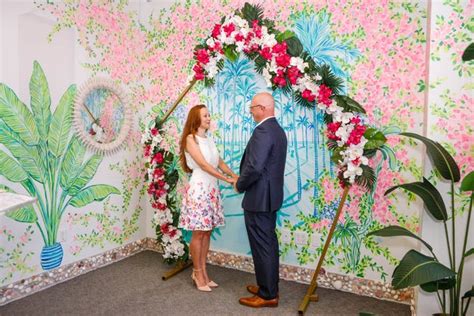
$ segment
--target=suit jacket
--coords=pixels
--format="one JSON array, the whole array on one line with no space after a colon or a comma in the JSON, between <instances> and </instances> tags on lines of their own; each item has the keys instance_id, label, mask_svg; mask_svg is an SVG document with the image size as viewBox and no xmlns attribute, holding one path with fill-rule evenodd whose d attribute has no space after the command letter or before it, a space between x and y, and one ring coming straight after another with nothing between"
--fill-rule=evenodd
<instances>
[{"instance_id":1,"label":"suit jacket","mask_svg":"<svg viewBox=\"0 0 474 316\"><path fill-rule=\"evenodd\" d=\"M287 139L284 131L275 118L271 118L256 127L248 143L241 161L240 168L240 176L236 185L238 192L245 192L242 204L242 208L247 211L260 212L268 212L278 210L282 205L283 199L284 177L287 149Z\"/></svg>"}]
</instances>

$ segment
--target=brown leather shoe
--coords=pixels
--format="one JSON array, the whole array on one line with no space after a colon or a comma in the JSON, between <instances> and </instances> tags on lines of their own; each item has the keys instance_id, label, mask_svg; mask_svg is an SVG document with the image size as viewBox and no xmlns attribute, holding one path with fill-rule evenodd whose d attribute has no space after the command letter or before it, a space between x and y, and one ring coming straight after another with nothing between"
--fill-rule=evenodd
<instances>
[{"instance_id":1,"label":"brown leather shoe","mask_svg":"<svg viewBox=\"0 0 474 316\"><path fill-rule=\"evenodd\" d=\"M266 307L277 307L278 305L278 298L275 298L270 300L266 300L256 295L252 297L247 297L241 298L239 299L239 303L243 305L255 308Z\"/></svg>"},{"instance_id":2,"label":"brown leather shoe","mask_svg":"<svg viewBox=\"0 0 474 316\"><path fill-rule=\"evenodd\" d=\"M246 288L248 292L249 292L254 295L257 295L258 293L259 287L255 285L248 285Z\"/></svg>"},{"instance_id":3,"label":"brown leather shoe","mask_svg":"<svg viewBox=\"0 0 474 316\"><path fill-rule=\"evenodd\" d=\"M248 285L246 288L248 292L254 295L258 295L259 286L253 285ZM279 298L279 294L277 294L277 298Z\"/></svg>"}]
</instances>

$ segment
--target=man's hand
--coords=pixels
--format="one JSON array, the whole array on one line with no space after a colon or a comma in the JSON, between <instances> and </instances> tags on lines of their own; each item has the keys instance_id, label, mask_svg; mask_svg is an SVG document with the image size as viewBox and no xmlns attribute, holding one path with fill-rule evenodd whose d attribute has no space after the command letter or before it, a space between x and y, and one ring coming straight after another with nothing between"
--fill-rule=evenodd
<instances>
[{"instance_id":1,"label":"man's hand","mask_svg":"<svg viewBox=\"0 0 474 316\"><path fill-rule=\"evenodd\" d=\"M239 178L238 176L233 179L235 180L233 184L234 190L238 193L240 193L238 189L237 188L237 182Z\"/></svg>"}]
</instances>

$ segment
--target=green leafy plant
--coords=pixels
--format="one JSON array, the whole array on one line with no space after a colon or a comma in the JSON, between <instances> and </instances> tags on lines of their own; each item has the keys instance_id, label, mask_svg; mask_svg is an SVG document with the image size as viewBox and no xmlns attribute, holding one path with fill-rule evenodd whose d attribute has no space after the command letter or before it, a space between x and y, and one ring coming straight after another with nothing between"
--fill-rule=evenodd
<instances>
[{"instance_id":1,"label":"green leafy plant","mask_svg":"<svg viewBox=\"0 0 474 316\"><path fill-rule=\"evenodd\" d=\"M451 182L451 217L449 215L441 194L431 182L425 178L420 182L416 182L397 185L386 191L386 196L395 190L401 188L418 196L423 200L425 208L432 217L438 221L443 223L449 258L450 266L448 267L441 263L433 250L432 246L411 231L399 226L389 226L369 233L368 236L381 236L385 237L398 236L404 236L414 238L421 242L431 255L425 255L414 249L407 252L393 272L392 279L392 286L396 289L400 289L419 285L424 290L428 292L436 292L444 314L447 310L446 291L449 291L449 315L466 315L470 300L474 291L468 291L461 297L461 286L465 259L474 253L474 248L466 251L474 194L474 170L465 176L460 187L461 191L471 193L461 257L459 265L456 264L456 218L457 212L455 206L454 184L460 181L460 171L454 159L441 144L430 139L413 133L401 133L401 135L420 140L425 144L427 153L433 163L435 170L445 179ZM451 236L449 236L448 225L450 221L452 225ZM468 304L463 305L466 299Z\"/></svg>"},{"instance_id":2,"label":"green leafy plant","mask_svg":"<svg viewBox=\"0 0 474 316\"><path fill-rule=\"evenodd\" d=\"M102 184L86 186L94 176L102 160L101 156L93 155L84 162L85 148L75 136L69 136L72 122L72 107L76 91L75 85L71 85L64 94L54 112L50 111L51 101L48 84L44 73L39 63L35 61L29 85L31 98L30 109L19 99L13 90L4 84L0 82L0 142L10 153L0 150L0 174L10 181L21 184L28 194L38 199L37 210L30 206L7 213L8 217L16 221L35 224L40 232L46 247L56 244L59 225L62 217L68 206L82 207L96 201L102 201L111 194L120 194L119 190L113 186ZM3 188L12 191L9 187Z\"/></svg>"}]
</instances>

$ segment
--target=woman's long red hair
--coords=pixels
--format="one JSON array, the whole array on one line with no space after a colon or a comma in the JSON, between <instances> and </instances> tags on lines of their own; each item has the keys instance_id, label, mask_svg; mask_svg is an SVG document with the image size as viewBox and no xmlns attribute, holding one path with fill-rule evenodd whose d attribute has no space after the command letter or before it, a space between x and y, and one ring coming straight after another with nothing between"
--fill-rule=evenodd
<instances>
[{"instance_id":1,"label":"woman's long red hair","mask_svg":"<svg viewBox=\"0 0 474 316\"><path fill-rule=\"evenodd\" d=\"M185 151L187 143L187 136L191 134L194 139L198 129L201 125L201 116L200 109L207 107L203 104L199 104L192 107L189 112L184 126L181 138L180 145L180 153L179 151L180 158L180 162L182 167L187 173L191 173L192 171L187 164L185 155Z\"/></svg>"}]
</instances>

